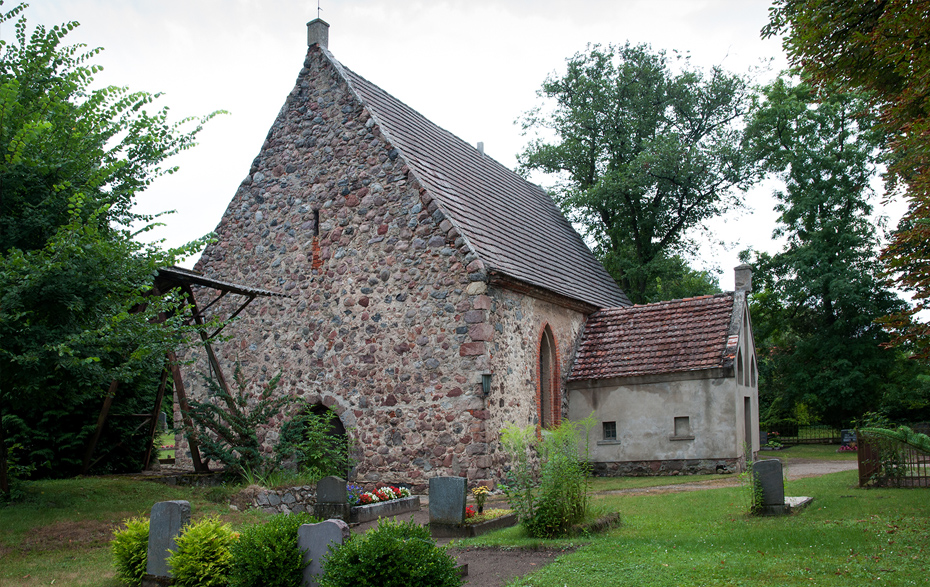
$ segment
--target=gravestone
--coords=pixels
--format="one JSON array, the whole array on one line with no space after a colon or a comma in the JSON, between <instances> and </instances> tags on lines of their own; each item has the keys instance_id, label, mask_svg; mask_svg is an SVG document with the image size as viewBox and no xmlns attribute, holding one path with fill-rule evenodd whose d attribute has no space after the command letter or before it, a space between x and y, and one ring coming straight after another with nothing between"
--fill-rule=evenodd
<instances>
[{"instance_id":1,"label":"gravestone","mask_svg":"<svg viewBox=\"0 0 930 587\"><path fill-rule=\"evenodd\" d=\"M857 442L855 429L842 429L841 432L841 442L843 446L848 446Z\"/></svg>"},{"instance_id":2,"label":"gravestone","mask_svg":"<svg viewBox=\"0 0 930 587\"><path fill-rule=\"evenodd\" d=\"M809 497L785 497L784 490L783 467L781 461L777 459L767 459L753 463L752 468L754 491L758 492L759 503L755 504L757 508L754 513L770 516L789 514L793 511L806 507L812 502L813 498Z\"/></svg>"},{"instance_id":3,"label":"gravestone","mask_svg":"<svg viewBox=\"0 0 930 587\"><path fill-rule=\"evenodd\" d=\"M348 521L350 516L350 508L347 498L347 484L345 480L334 476L328 476L318 481L316 492L316 504L314 508L314 515L319 518L326 519L337 518L344 521Z\"/></svg>"},{"instance_id":4,"label":"gravestone","mask_svg":"<svg viewBox=\"0 0 930 587\"><path fill-rule=\"evenodd\" d=\"M315 524L309 524L301 525L298 529L298 548L304 551L304 562L310 561L303 571L303 586L316 587L318 583L317 579L322 573L323 558L333 549L343 544L350 536L349 526L341 519L331 519Z\"/></svg>"},{"instance_id":5,"label":"gravestone","mask_svg":"<svg viewBox=\"0 0 930 587\"><path fill-rule=\"evenodd\" d=\"M176 539L183 527L190 522L191 510L189 502L177 500L155 503L151 511L150 518L148 549L146 573L155 577L167 577L171 576L167 563L168 549L177 550Z\"/></svg>"},{"instance_id":6,"label":"gravestone","mask_svg":"<svg viewBox=\"0 0 930 587\"><path fill-rule=\"evenodd\" d=\"M782 462L777 459L766 459L755 462L752 466L755 490L761 493L760 497L762 506L784 506L785 500L784 490L783 469Z\"/></svg>"},{"instance_id":7,"label":"gravestone","mask_svg":"<svg viewBox=\"0 0 930 587\"><path fill-rule=\"evenodd\" d=\"M464 523L466 504L466 488L467 480L462 477L434 477L429 480L429 502L430 524L458 525Z\"/></svg>"},{"instance_id":8,"label":"gravestone","mask_svg":"<svg viewBox=\"0 0 930 587\"><path fill-rule=\"evenodd\" d=\"M760 431L760 437L759 441L761 446L767 445L768 441L768 432L764 431Z\"/></svg>"}]
</instances>

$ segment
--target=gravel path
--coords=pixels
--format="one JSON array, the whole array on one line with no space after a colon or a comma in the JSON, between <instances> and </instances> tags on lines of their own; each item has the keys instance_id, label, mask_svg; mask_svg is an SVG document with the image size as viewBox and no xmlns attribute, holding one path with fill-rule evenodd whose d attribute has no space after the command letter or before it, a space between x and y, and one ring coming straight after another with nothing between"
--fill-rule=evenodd
<instances>
[{"instance_id":1,"label":"gravel path","mask_svg":"<svg viewBox=\"0 0 930 587\"><path fill-rule=\"evenodd\" d=\"M849 470L854 470L858 468L857 460L830 461L811 459L788 459L787 474L789 480L807 477L818 476L826 474Z\"/></svg>"}]
</instances>

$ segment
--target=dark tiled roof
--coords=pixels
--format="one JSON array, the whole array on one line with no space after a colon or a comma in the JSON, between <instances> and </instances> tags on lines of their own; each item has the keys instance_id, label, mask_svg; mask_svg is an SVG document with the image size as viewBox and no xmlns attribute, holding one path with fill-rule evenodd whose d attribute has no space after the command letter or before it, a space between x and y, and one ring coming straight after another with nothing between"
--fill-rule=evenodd
<instances>
[{"instance_id":1,"label":"dark tiled roof","mask_svg":"<svg viewBox=\"0 0 930 587\"><path fill-rule=\"evenodd\" d=\"M629 301L543 189L528 182L489 157L483 156L472 146L431 122L409 107L370 82L340 65L350 83L380 126L382 132L400 153L420 182L439 203L442 210L465 238L488 269L597 307L628 306Z\"/></svg>"},{"instance_id":2,"label":"dark tiled roof","mask_svg":"<svg viewBox=\"0 0 930 587\"><path fill-rule=\"evenodd\" d=\"M733 293L714 295L626 307L603 309L589 316L569 380L599 379L680 372L725 367L732 364L736 343L728 334L734 302Z\"/></svg>"}]
</instances>

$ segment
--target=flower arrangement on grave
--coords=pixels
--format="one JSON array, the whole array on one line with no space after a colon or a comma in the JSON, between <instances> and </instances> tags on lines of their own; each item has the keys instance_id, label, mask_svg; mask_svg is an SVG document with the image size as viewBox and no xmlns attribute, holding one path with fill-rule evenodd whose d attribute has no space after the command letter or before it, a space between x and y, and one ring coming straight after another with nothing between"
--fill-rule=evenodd
<instances>
[{"instance_id":1,"label":"flower arrangement on grave","mask_svg":"<svg viewBox=\"0 0 930 587\"><path fill-rule=\"evenodd\" d=\"M367 505L399 499L406 497L410 497L412 494L409 489L391 486L379 488L371 492L366 492L361 494L358 499L358 505Z\"/></svg>"},{"instance_id":2,"label":"flower arrangement on grave","mask_svg":"<svg viewBox=\"0 0 930 587\"><path fill-rule=\"evenodd\" d=\"M364 492L362 487L358 485L354 484L348 484L346 488L347 492L347 500L351 508L360 504L360 497Z\"/></svg>"},{"instance_id":3,"label":"flower arrangement on grave","mask_svg":"<svg viewBox=\"0 0 930 587\"><path fill-rule=\"evenodd\" d=\"M854 443L846 445L843 445L838 448L837 452L857 452L857 445Z\"/></svg>"},{"instance_id":4,"label":"flower arrangement on grave","mask_svg":"<svg viewBox=\"0 0 930 587\"><path fill-rule=\"evenodd\" d=\"M488 487L484 486L479 486L472 489L472 493L475 499L477 506L477 511L479 514L483 512L485 502L489 491Z\"/></svg>"},{"instance_id":5,"label":"flower arrangement on grave","mask_svg":"<svg viewBox=\"0 0 930 587\"><path fill-rule=\"evenodd\" d=\"M463 522L467 525L477 524L495 519L512 514L514 510L508 509L489 509L481 513L476 513L469 505L466 509L466 520ZM469 516L469 510L471 513Z\"/></svg>"}]
</instances>

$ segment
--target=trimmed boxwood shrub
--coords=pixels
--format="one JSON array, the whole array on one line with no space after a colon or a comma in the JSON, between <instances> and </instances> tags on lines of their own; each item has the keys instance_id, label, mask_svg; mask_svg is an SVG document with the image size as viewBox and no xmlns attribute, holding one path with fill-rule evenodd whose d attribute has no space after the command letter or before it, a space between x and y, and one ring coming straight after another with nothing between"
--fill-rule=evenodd
<instances>
[{"instance_id":1,"label":"trimmed boxwood shrub","mask_svg":"<svg viewBox=\"0 0 930 587\"><path fill-rule=\"evenodd\" d=\"M258 524L247 527L231 548L232 562L229 575L229 587L297 587L301 586L303 569L306 565L303 561L303 551L298 548L298 528L303 524L311 524L320 521L309 514L280 514L273 516L266 524Z\"/></svg>"},{"instance_id":2,"label":"trimmed boxwood shrub","mask_svg":"<svg viewBox=\"0 0 930 587\"><path fill-rule=\"evenodd\" d=\"M175 580L175 585L182 587L224 587L228 584L229 572L232 560L230 549L235 540L235 535L229 526L216 517L206 517L197 522L187 525L176 540L177 550L171 551L167 563Z\"/></svg>"},{"instance_id":3,"label":"trimmed boxwood shrub","mask_svg":"<svg viewBox=\"0 0 930 587\"><path fill-rule=\"evenodd\" d=\"M118 578L123 582L130 585L140 585L143 577L146 573L148 540L150 519L142 517L130 518L124 521L125 527L116 530L110 545Z\"/></svg>"},{"instance_id":4,"label":"trimmed boxwood shrub","mask_svg":"<svg viewBox=\"0 0 930 587\"><path fill-rule=\"evenodd\" d=\"M356 535L324 559L323 566L324 573L320 581L321 587L457 587L462 585L462 581L456 569L456 560L443 549L437 546L430 536L429 530L412 522L393 522L382 518L376 528L363 535Z\"/></svg>"}]
</instances>

